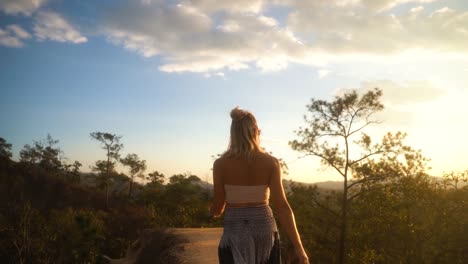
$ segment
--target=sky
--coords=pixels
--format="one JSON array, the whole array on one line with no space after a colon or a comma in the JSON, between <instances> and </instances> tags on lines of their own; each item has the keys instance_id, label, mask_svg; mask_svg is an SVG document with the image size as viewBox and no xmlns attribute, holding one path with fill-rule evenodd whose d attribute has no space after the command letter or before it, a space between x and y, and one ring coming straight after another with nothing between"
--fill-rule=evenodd
<instances>
[{"instance_id":1,"label":"sky","mask_svg":"<svg viewBox=\"0 0 468 264\"><path fill-rule=\"evenodd\" d=\"M284 178L304 182L342 180L332 170L320 167L318 158L304 157L290 148L288 142L297 138L294 131L304 124L303 117L312 98L330 100L340 93L353 89L363 92L375 87L382 88L384 109L378 116L382 123L369 128L368 132L378 141L386 131L402 131L409 134L405 142L431 159L429 174L440 176L445 172L466 170L468 151L468 104L468 2L461 0L241 0L141 0L137 1L23 0L0 0L0 136L12 144L15 160L23 146L44 138L49 134L60 141L59 145L70 162L77 160L83 164L82 171L89 171L92 164L105 156L98 143L90 138L90 132L101 131L121 135L124 146L122 154L135 153L148 162L148 173L156 169L168 176L178 173L194 173L204 180L211 180L212 156L223 152L227 147L229 138L230 110L237 106L250 111L256 116L262 132L262 146L287 162L290 172Z\"/></svg>"}]
</instances>

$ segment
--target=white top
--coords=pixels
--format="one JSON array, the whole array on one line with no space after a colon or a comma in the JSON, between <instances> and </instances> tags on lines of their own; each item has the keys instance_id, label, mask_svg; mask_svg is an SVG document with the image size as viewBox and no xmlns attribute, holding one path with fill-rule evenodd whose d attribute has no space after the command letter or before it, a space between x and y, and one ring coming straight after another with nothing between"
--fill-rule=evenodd
<instances>
[{"instance_id":1,"label":"white top","mask_svg":"<svg viewBox=\"0 0 468 264\"><path fill-rule=\"evenodd\" d=\"M270 194L270 191L268 185L240 186L242 185L230 185L224 184L225 192L225 198L227 203L249 203L268 202Z\"/></svg>"}]
</instances>

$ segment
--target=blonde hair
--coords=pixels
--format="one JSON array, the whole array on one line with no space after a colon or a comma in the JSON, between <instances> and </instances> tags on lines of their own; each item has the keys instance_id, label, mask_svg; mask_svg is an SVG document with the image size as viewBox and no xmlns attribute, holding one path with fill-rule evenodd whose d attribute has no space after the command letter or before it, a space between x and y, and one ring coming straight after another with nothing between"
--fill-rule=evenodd
<instances>
[{"instance_id":1,"label":"blonde hair","mask_svg":"<svg viewBox=\"0 0 468 264\"><path fill-rule=\"evenodd\" d=\"M259 137L259 131L256 120L253 114L246 110L240 109L239 107L235 107L235 108L231 110L230 115L232 119L230 131L230 139L229 146L227 150L223 155L225 157L232 157L236 158L241 157L246 157L250 159L254 152L263 152L263 150L260 146Z\"/></svg>"}]
</instances>

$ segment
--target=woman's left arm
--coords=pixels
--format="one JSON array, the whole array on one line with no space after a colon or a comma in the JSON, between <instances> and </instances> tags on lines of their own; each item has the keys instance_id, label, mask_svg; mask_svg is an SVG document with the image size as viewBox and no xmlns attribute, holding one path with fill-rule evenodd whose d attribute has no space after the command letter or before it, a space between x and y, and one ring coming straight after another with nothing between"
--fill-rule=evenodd
<instances>
[{"instance_id":1,"label":"woman's left arm","mask_svg":"<svg viewBox=\"0 0 468 264\"><path fill-rule=\"evenodd\" d=\"M225 194L224 185L221 173L220 166L219 162L220 163L219 159L214 162L213 167L213 195L214 193L213 205L211 206L210 213L215 217L221 217L219 216L223 213L225 206Z\"/></svg>"}]
</instances>

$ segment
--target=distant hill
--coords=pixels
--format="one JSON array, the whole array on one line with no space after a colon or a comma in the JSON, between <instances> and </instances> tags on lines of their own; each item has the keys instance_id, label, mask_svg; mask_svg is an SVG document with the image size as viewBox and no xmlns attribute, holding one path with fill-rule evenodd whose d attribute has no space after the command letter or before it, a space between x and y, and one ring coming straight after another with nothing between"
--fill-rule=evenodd
<instances>
[{"instance_id":1,"label":"distant hill","mask_svg":"<svg viewBox=\"0 0 468 264\"><path fill-rule=\"evenodd\" d=\"M291 187L290 188L291 184L293 184L306 186L310 186L317 185L318 189L329 190L342 190L343 188L343 182L339 181L328 181L312 183L307 183L290 180L283 180L283 186L286 192L290 191ZM213 184L204 181L200 181L198 184L203 188L211 192L213 188Z\"/></svg>"},{"instance_id":2,"label":"distant hill","mask_svg":"<svg viewBox=\"0 0 468 264\"><path fill-rule=\"evenodd\" d=\"M320 182L308 183L298 182L290 180L284 180L283 183L285 189L289 191L289 185L292 181L295 184L305 185L305 186L309 185L311 186L316 185L318 189L330 190L334 190L338 191L343 190L343 182L341 181L326 181ZM443 178L441 177L433 176L429 176L429 177L438 182L442 182ZM458 188L462 188L464 186L468 185L468 183L461 181L459 182L458 183ZM352 180L348 182L350 183L354 182Z\"/></svg>"}]
</instances>

